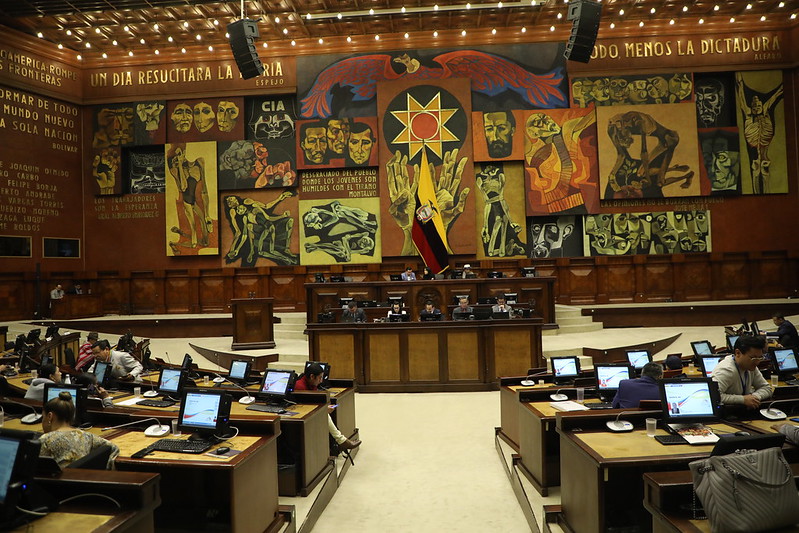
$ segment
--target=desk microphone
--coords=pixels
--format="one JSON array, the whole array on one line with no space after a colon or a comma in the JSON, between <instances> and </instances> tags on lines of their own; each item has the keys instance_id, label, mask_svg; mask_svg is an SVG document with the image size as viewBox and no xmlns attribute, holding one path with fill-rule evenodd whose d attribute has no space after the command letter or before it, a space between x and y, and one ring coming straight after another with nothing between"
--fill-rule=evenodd
<instances>
[{"instance_id":1,"label":"desk microphone","mask_svg":"<svg viewBox=\"0 0 799 533\"><path fill-rule=\"evenodd\" d=\"M618 420L622 414L630 414L630 411L621 411L617 416L615 420L606 422L606 426L613 432L629 432L633 430L633 425L628 421L622 420Z\"/></svg>"},{"instance_id":2,"label":"desk microphone","mask_svg":"<svg viewBox=\"0 0 799 533\"><path fill-rule=\"evenodd\" d=\"M227 380L226 379L220 375L215 373L217 377L213 378L212 382L219 384L223 383ZM218 352L215 352L216 363L218 368L221 368L219 364L219 356Z\"/></svg>"},{"instance_id":3,"label":"desk microphone","mask_svg":"<svg viewBox=\"0 0 799 533\"><path fill-rule=\"evenodd\" d=\"M42 420L43 415L37 412L33 407L27 404L15 401L5 397L5 401L26 407L31 409L33 413L24 416L20 419L22 424L31 425L38 423Z\"/></svg>"},{"instance_id":4,"label":"desk microphone","mask_svg":"<svg viewBox=\"0 0 799 533\"><path fill-rule=\"evenodd\" d=\"M224 377L214 373L218 377L213 379L215 383L218 378L221 379L218 383L226 382L224 381L231 383L235 387L245 392L246 396L242 397L237 402L244 405L248 405L253 403L256 401L254 397L250 395L249 391L248 391L243 387L236 383Z\"/></svg>"},{"instance_id":5,"label":"desk microphone","mask_svg":"<svg viewBox=\"0 0 799 533\"><path fill-rule=\"evenodd\" d=\"M760 409L760 413L764 418L772 420L782 420L788 417L787 416L786 413L778 409L774 409L772 406L777 403L794 402L796 399L784 399L770 402L769 407L764 409Z\"/></svg>"},{"instance_id":6,"label":"desk microphone","mask_svg":"<svg viewBox=\"0 0 799 533\"><path fill-rule=\"evenodd\" d=\"M115 426L103 428L101 431L106 431L120 428L136 424L147 421L153 420L158 423L147 427L144 431L145 436L152 437L162 437L170 432L170 426L162 425L157 418L147 418L145 419L139 420Z\"/></svg>"},{"instance_id":7,"label":"desk microphone","mask_svg":"<svg viewBox=\"0 0 799 533\"><path fill-rule=\"evenodd\" d=\"M520 384L524 386L532 386L536 384L533 380L529 379L536 377L549 374L548 373L548 371L542 371L544 372L540 372L533 374L527 375L526 378L520 381Z\"/></svg>"},{"instance_id":8,"label":"desk microphone","mask_svg":"<svg viewBox=\"0 0 799 533\"><path fill-rule=\"evenodd\" d=\"M150 390L146 391L143 393L143 397L148 398L154 397L158 396L158 392L155 389L155 382L151 380L150 383ZM167 358L168 361L169 359L168 352L164 352Z\"/></svg>"}]
</instances>

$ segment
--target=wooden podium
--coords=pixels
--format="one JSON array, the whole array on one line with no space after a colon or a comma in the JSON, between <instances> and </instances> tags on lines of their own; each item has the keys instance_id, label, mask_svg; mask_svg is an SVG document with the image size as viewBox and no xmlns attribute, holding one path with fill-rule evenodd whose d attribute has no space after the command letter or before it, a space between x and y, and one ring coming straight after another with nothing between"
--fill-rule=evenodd
<instances>
[{"instance_id":1,"label":"wooden podium","mask_svg":"<svg viewBox=\"0 0 799 533\"><path fill-rule=\"evenodd\" d=\"M231 300L231 304L233 323L233 337L232 350L275 348L273 321L273 298L244 298Z\"/></svg>"}]
</instances>

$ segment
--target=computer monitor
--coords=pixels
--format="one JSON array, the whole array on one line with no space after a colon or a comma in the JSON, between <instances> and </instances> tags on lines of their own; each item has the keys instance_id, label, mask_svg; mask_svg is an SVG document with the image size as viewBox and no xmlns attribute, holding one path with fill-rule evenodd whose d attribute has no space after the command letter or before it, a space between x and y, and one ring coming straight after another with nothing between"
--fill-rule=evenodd
<instances>
[{"instance_id":1,"label":"computer monitor","mask_svg":"<svg viewBox=\"0 0 799 533\"><path fill-rule=\"evenodd\" d=\"M205 388L201 389L190 388L183 391L178 418L178 424L181 431L192 432L191 440L200 440L223 439L227 430L230 416L231 402L231 397L222 390Z\"/></svg>"},{"instance_id":2,"label":"computer monitor","mask_svg":"<svg viewBox=\"0 0 799 533\"><path fill-rule=\"evenodd\" d=\"M487 278L496 279L503 278L503 273L498 271L492 271L487 274Z\"/></svg>"},{"instance_id":3,"label":"computer monitor","mask_svg":"<svg viewBox=\"0 0 799 533\"><path fill-rule=\"evenodd\" d=\"M330 373L330 367L329 363L325 362L313 361L306 361L303 373L307 373L308 367L312 364L317 364L321 366L323 370L323 384L328 382Z\"/></svg>"},{"instance_id":4,"label":"computer monitor","mask_svg":"<svg viewBox=\"0 0 799 533\"><path fill-rule=\"evenodd\" d=\"M611 396L618 390L619 382L623 380L632 379L635 375L634 369L631 365L620 363L594 363L594 369L598 391L602 397Z\"/></svg>"},{"instance_id":5,"label":"computer monitor","mask_svg":"<svg viewBox=\"0 0 799 533\"><path fill-rule=\"evenodd\" d=\"M467 294L455 294L457 295L453 295L453 302L456 306L460 303L460 299L463 298L467 298L465 299L469 300L469 295Z\"/></svg>"},{"instance_id":6,"label":"computer monitor","mask_svg":"<svg viewBox=\"0 0 799 533\"><path fill-rule=\"evenodd\" d=\"M315 273L314 276L314 281L317 283L323 283L325 282L325 278L323 273Z\"/></svg>"},{"instance_id":7,"label":"computer monitor","mask_svg":"<svg viewBox=\"0 0 799 533\"><path fill-rule=\"evenodd\" d=\"M422 315L420 316L420 320L421 322L434 321L442 321L443 319L443 314L438 314L436 315Z\"/></svg>"},{"instance_id":8,"label":"computer monitor","mask_svg":"<svg viewBox=\"0 0 799 533\"><path fill-rule=\"evenodd\" d=\"M533 278L531 277L536 277L536 268L534 267L522 267L521 271L522 275L522 277Z\"/></svg>"},{"instance_id":9,"label":"computer monitor","mask_svg":"<svg viewBox=\"0 0 799 533\"><path fill-rule=\"evenodd\" d=\"M456 269L452 271L451 276L452 279L458 279L463 277L463 270L461 269Z\"/></svg>"},{"instance_id":10,"label":"computer monitor","mask_svg":"<svg viewBox=\"0 0 799 533\"><path fill-rule=\"evenodd\" d=\"M492 297L478 297L477 300L477 304L484 305L492 305L496 303L496 298Z\"/></svg>"},{"instance_id":11,"label":"computer monitor","mask_svg":"<svg viewBox=\"0 0 799 533\"><path fill-rule=\"evenodd\" d=\"M550 358L552 367L552 371L555 383L569 382L580 375L580 367L579 358L576 356L566 356L564 357L554 357Z\"/></svg>"},{"instance_id":12,"label":"computer monitor","mask_svg":"<svg viewBox=\"0 0 799 533\"><path fill-rule=\"evenodd\" d=\"M648 350L628 350L626 353L628 362L636 371L640 371L646 364L652 361L652 357Z\"/></svg>"},{"instance_id":13,"label":"computer monitor","mask_svg":"<svg viewBox=\"0 0 799 533\"><path fill-rule=\"evenodd\" d=\"M188 371L192 369L193 361L192 357L187 353L188 354L185 354L180 368L183 370L187 370Z\"/></svg>"},{"instance_id":14,"label":"computer monitor","mask_svg":"<svg viewBox=\"0 0 799 533\"><path fill-rule=\"evenodd\" d=\"M340 297L339 300L339 306L342 308L346 308L350 302L351 302L355 299L351 297Z\"/></svg>"},{"instance_id":15,"label":"computer monitor","mask_svg":"<svg viewBox=\"0 0 799 533\"><path fill-rule=\"evenodd\" d=\"M41 329L31 329L27 335L26 339L26 343L29 344L35 344L39 342L40 337L41 333Z\"/></svg>"},{"instance_id":16,"label":"computer monitor","mask_svg":"<svg viewBox=\"0 0 799 533\"><path fill-rule=\"evenodd\" d=\"M492 312L491 317L493 319L509 319L511 314L507 311L495 311L497 312Z\"/></svg>"},{"instance_id":17,"label":"computer monitor","mask_svg":"<svg viewBox=\"0 0 799 533\"><path fill-rule=\"evenodd\" d=\"M797 372L799 372L799 365L797 362L796 354L794 350L790 348L779 348L774 350L774 355L772 359L774 362L774 370L780 375L792 375Z\"/></svg>"},{"instance_id":18,"label":"computer monitor","mask_svg":"<svg viewBox=\"0 0 799 533\"><path fill-rule=\"evenodd\" d=\"M388 315L388 321L391 322L408 322L410 318L410 315L401 313L392 313Z\"/></svg>"},{"instance_id":19,"label":"computer monitor","mask_svg":"<svg viewBox=\"0 0 799 533\"><path fill-rule=\"evenodd\" d=\"M295 372L291 370L267 369L264 373L257 395L260 399L270 402L284 400L291 394L296 378Z\"/></svg>"},{"instance_id":20,"label":"computer monitor","mask_svg":"<svg viewBox=\"0 0 799 533\"><path fill-rule=\"evenodd\" d=\"M399 304L402 308L403 304L403 297L401 296L388 296L387 298L387 302L390 307L394 304Z\"/></svg>"},{"instance_id":21,"label":"computer monitor","mask_svg":"<svg viewBox=\"0 0 799 533\"><path fill-rule=\"evenodd\" d=\"M700 341L691 341L691 346L695 356L712 355L714 354L713 348L709 341L705 340Z\"/></svg>"},{"instance_id":22,"label":"computer monitor","mask_svg":"<svg viewBox=\"0 0 799 533\"><path fill-rule=\"evenodd\" d=\"M676 379L663 379L658 382L663 412L664 424L701 423L709 423L716 422L720 415L720 397L717 383L708 378L680 378Z\"/></svg>"},{"instance_id":23,"label":"computer monitor","mask_svg":"<svg viewBox=\"0 0 799 533\"><path fill-rule=\"evenodd\" d=\"M185 384L187 373L185 370L172 368L162 368L160 371L157 389L159 393L164 396L171 396L175 397L179 396Z\"/></svg>"},{"instance_id":24,"label":"computer monitor","mask_svg":"<svg viewBox=\"0 0 799 533\"><path fill-rule=\"evenodd\" d=\"M59 396L60 393L65 391L70 393L75 409L75 416L73 420L73 424L78 425L82 423L86 410L86 402L88 395L88 390L78 385L72 385L49 383L44 386L42 405Z\"/></svg>"},{"instance_id":25,"label":"computer monitor","mask_svg":"<svg viewBox=\"0 0 799 533\"><path fill-rule=\"evenodd\" d=\"M718 456L731 454L739 450L761 450L774 447L778 448L782 448L785 440L785 435L778 433L768 433L766 434L760 434L739 436L735 435L721 435L711 452L711 456Z\"/></svg>"},{"instance_id":26,"label":"computer monitor","mask_svg":"<svg viewBox=\"0 0 799 533\"><path fill-rule=\"evenodd\" d=\"M492 309L487 307L474 307L473 310L472 315L470 315L470 319L473 315L474 320L487 320L491 318L492 314Z\"/></svg>"},{"instance_id":27,"label":"computer monitor","mask_svg":"<svg viewBox=\"0 0 799 533\"><path fill-rule=\"evenodd\" d=\"M40 448L40 443L33 432L0 428L0 529L5 530L13 529L12 521L17 513L17 506L25 490L32 480L38 459Z\"/></svg>"},{"instance_id":28,"label":"computer monitor","mask_svg":"<svg viewBox=\"0 0 799 533\"><path fill-rule=\"evenodd\" d=\"M751 324L752 334L756 336L761 334L761 332L757 323L758 322L753 321Z\"/></svg>"},{"instance_id":29,"label":"computer monitor","mask_svg":"<svg viewBox=\"0 0 799 533\"><path fill-rule=\"evenodd\" d=\"M697 357L698 365L704 376L711 377L713 370L719 362L719 361L725 357L724 355L706 355Z\"/></svg>"},{"instance_id":30,"label":"computer monitor","mask_svg":"<svg viewBox=\"0 0 799 533\"><path fill-rule=\"evenodd\" d=\"M344 276L338 275L331 275L330 278L330 282L335 282L342 283L346 281Z\"/></svg>"},{"instance_id":31,"label":"computer monitor","mask_svg":"<svg viewBox=\"0 0 799 533\"><path fill-rule=\"evenodd\" d=\"M246 382L248 379L250 374L252 362L251 361L237 360L232 360L228 373L228 379L235 382Z\"/></svg>"},{"instance_id":32,"label":"computer monitor","mask_svg":"<svg viewBox=\"0 0 799 533\"><path fill-rule=\"evenodd\" d=\"M730 352L733 352L735 344L740 337L740 335L728 335L726 338L727 342L727 346Z\"/></svg>"},{"instance_id":33,"label":"computer monitor","mask_svg":"<svg viewBox=\"0 0 799 533\"><path fill-rule=\"evenodd\" d=\"M504 296L507 304L512 305L514 305L518 303L518 293L513 292L515 293L504 293Z\"/></svg>"},{"instance_id":34,"label":"computer monitor","mask_svg":"<svg viewBox=\"0 0 799 533\"><path fill-rule=\"evenodd\" d=\"M390 281L402 281L402 275L400 274L390 274Z\"/></svg>"},{"instance_id":35,"label":"computer monitor","mask_svg":"<svg viewBox=\"0 0 799 533\"><path fill-rule=\"evenodd\" d=\"M93 372L95 376L97 383L97 387L106 387L111 379L111 366L110 362L100 361L96 361L94 367Z\"/></svg>"},{"instance_id":36,"label":"computer monitor","mask_svg":"<svg viewBox=\"0 0 799 533\"><path fill-rule=\"evenodd\" d=\"M45 339L50 339L54 337L59 336L59 328L58 326L53 324L53 325L48 326L48 327L45 334Z\"/></svg>"}]
</instances>

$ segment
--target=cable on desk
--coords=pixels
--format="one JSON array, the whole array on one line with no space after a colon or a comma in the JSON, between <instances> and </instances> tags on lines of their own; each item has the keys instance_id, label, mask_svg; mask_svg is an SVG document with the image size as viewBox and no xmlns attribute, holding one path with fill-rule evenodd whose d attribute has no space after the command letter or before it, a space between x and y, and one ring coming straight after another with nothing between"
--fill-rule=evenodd
<instances>
[{"instance_id":1,"label":"cable on desk","mask_svg":"<svg viewBox=\"0 0 799 533\"><path fill-rule=\"evenodd\" d=\"M100 497L108 500L115 504L118 509L122 508L121 504L113 498L104 494L96 493L84 493L86 494L81 494L69 497L65 499L60 501L59 504L63 504L70 501L88 496Z\"/></svg>"},{"instance_id":2,"label":"cable on desk","mask_svg":"<svg viewBox=\"0 0 799 533\"><path fill-rule=\"evenodd\" d=\"M228 426L232 429L235 430L235 434L233 436L229 437L225 436L217 437L220 441L228 441L238 436L239 432L239 428L232 426Z\"/></svg>"},{"instance_id":3,"label":"cable on desk","mask_svg":"<svg viewBox=\"0 0 799 533\"><path fill-rule=\"evenodd\" d=\"M50 513L48 512L39 512L26 509L16 506L16 509L19 511L30 515L42 517L47 515Z\"/></svg>"}]
</instances>

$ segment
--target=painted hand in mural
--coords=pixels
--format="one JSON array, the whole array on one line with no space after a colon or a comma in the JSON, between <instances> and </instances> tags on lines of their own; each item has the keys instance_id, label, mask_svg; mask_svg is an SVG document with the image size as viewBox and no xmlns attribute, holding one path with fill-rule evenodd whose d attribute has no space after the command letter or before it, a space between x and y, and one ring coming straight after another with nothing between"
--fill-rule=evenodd
<instances>
[{"instance_id":1,"label":"painted hand in mural","mask_svg":"<svg viewBox=\"0 0 799 533\"><path fill-rule=\"evenodd\" d=\"M466 200L470 191L468 187L459 192L463 173L467 160L465 156L458 161L458 148L444 154L443 163L437 185L436 197L445 227L448 233L451 225L464 210ZM431 175L435 176L435 172L431 164Z\"/></svg>"},{"instance_id":2,"label":"painted hand in mural","mask_svg":"<svg viewBox=\"0 0 799 533\"><path fill-rule=\"evenodd\" d=\"M388 178L389 196L391 203L389 207L389 212L399 227L403 230L405 237L401 255L415 255L415 250L411 237L411 230L415 213L415 200L418 184L416 180L411 183L408 171L408 155L401 155L398 150L386 164ZM418 175L418 165L414 170L414 175Z\"/></svg>"},{"instance_id":3,"label":"painted hand in mural","mask_svg":"<svg viewBox=\"0 0 799 533\"><path fill-rule=\"evenodd\" d=\"M116 173L119 167L119 159L116 153L110 149L104 149L94 157L92 165L92 172L99 186L101 195L105 195L114 194L116 182Z\"/></svg>"}]
</instances>

